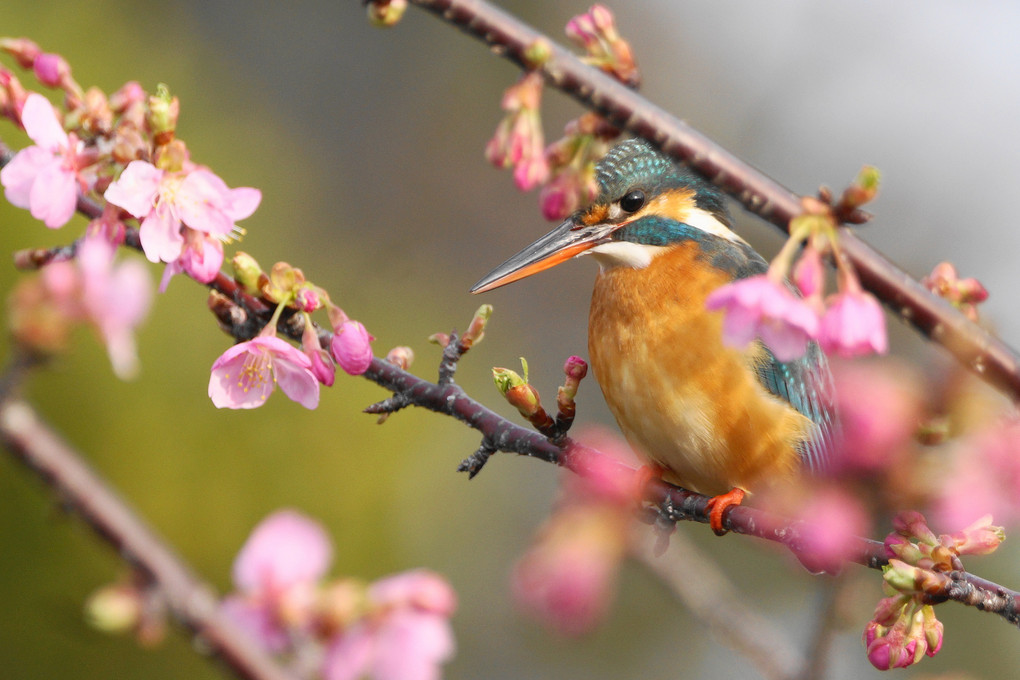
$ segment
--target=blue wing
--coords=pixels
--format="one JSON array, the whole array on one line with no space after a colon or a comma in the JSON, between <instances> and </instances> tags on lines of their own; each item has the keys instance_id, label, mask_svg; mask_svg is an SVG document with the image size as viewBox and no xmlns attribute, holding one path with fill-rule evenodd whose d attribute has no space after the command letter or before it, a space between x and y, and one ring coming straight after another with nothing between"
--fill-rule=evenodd
<instances>
[{"instance_id":1,"label":"blue wing","mask_svg":"<svg viewBox=\"0 0 1020 680\"><path fill-rule=\"evenodd\" d=\"M791 406L814 422L816 427L813 435L801 448L802 459L811 471L823 469L830 458L838 426L833 405L834 388L826 357L817 344L811 342L804 357L788 362L779 362L765 345L765 360L758 362L755 368L759 382L772 394L788 402ZM742 242L727 242L713 239L706 242L705 254L713 265L739 279L764 273L768 267L767 262L747 244Z\"/></svg>"},{"instance_id":2,"label":"blue wing","mask_svg":"<svg viewBox=\"0 0 1020 680\"><path fill-rule=\"evenodd\" d=\"M816 472L824 468L830 458L838 425L835 416L832 400L834 393L833 382L825 355L813 341L802 358L788 362L780 362L768 351L767 360L759 363L757 376L762 385L771 393L787 401L798 411L815 423L815 433L801 448L801 456L808 468Z\"/></svg>"}]
</instances>

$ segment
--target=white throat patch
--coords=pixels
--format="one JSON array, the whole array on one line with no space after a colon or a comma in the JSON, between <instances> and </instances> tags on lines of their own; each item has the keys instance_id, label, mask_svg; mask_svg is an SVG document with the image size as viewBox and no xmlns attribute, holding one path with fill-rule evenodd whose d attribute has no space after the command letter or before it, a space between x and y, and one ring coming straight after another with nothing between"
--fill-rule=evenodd
<instances>
[{"instance_id":1,"label":"white throat patch","mask_svg":"<svg viewBox=\"0 0 1020 680\"><path fill-rule=\"evenodd\" d=\"M611 241L593 247L577 256L591 255L597 260L603 270L619 266L624 266L638 269L647 267L655 257L664 251L669 247L635 243L628 241ZM694 207L687 214L683 222L696 229L732 242L745 243L742 238L723 224L709 212Z\"/></svg>"},{"instance_id":2,"label":"white throat patch","mask_svg":"<svg viewBox=\"0 0 1020 680\"><path fill-rule=\"evenodd\" d=\"M640 269L648 266L656 255L667 249L667 247L647 245L624 241L614 241L595 246L580 255L590 254L596 259L603 270L619 266L623 266Z\"/></svg>"}]
</instances>

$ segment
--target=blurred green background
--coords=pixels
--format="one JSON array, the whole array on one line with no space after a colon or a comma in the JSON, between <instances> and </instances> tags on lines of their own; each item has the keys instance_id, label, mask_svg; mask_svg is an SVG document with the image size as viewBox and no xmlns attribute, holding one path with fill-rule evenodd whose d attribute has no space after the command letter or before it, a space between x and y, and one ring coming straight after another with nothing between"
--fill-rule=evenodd
<instances>
[{"instance_id":1,"label":"blurred green background","mask_svg":"<svg viewBox=\"0 0 1020 680\"><path fill-rule=\"evenodd\" d=\"M163 81L183 102L179 129L196 161L210 165L231 186L259 186L265 196L241 247L267 265L279 259L298 265L376 335L377 354L399 343L414 347L418 374L433 377L438 353L424 338L465 324L480 301L465 292L483 273L545 230L534 196L515 193L508 175L487 167L481 152L499 117L498 99L517 71L468 38L413 8L395 30L368 27L360 2L48 0L4 3L0 35L27 36L68 58L80 83L112 91L132 78L150 90ZM626 567L610 622L587 640L561 640L516 615L507 593L507 573L554 500L557 472L537 462L501 455L472 483L453 471L478 438L457 422L411 409L378 426L359 410L386 395L367 381L341 376L313 413L276 394L259 412L218 412L205 397L209 365L229 344L205 309L205 290L179 277L159 299L139 337L143 374L131 384L113 379L103 349L83 332L72 353L30 379L26 395L205 577L226 591L232 558L255 523L280 506L296 507L326 523L338 548L334 573L370 578L422 565L446 574L462 598L454 623L460 650L445 674L451 678L755 678L753 669L713 639L640 567ZM987 318L1015 345L1020 325L1012 297L1020 239L1012 194L1020 179L1015 121L1020 117L1020 10L1009 3L927 3L693 0L615 3L621 31L634 40L647 95L797 191L811 193L821 183L842 187L865 162L883 169L885 193L873 206L880 219L861 233L917 277L951 257L964 276L978 275L992 293ZM0 458L0 672L3 678L218 678L222 673L177 633L154 651L91 630L82 623L81 604L92 590L119 577L123 566L31 475L7 457ZM527 357L536 386L552 395L565 356L586 353L585 328L593 265L581 261L487 296L497 309L485 341L464 360L456 377L471 393L509 415L490 385L489 368ZM774 548L741 539L714 540L701 526L687 531L719 560L755 606L806 647L824 580L808 576ZM903 675L969 670L977 677L1001 677L1020 662L1017 632L993 617L951 605L940 608L948 641L938 657ZM875 678L858 639L878 595L878 574L853 571L865 585L834 651L831 678ZM2 251L64 242L78 234L82 218L55 233L4 203L0 207ZM555 36L587 3L521 2L503 5ZM1015 587L1020 584L1015 543L992 558L971 561L976 572ZM945 359L895 324L893 349L935 366ZM594 382L587 381L579 397L581 423L611 422ZM546 131L551 140L578 107L556 93L547 94ZM740 215L740 231L768 255L780 241L771 228ZM0 267L0 289L7 292L20 274ZM0 136L21 143L8 124Z\"/></svg>"}]
</instances>

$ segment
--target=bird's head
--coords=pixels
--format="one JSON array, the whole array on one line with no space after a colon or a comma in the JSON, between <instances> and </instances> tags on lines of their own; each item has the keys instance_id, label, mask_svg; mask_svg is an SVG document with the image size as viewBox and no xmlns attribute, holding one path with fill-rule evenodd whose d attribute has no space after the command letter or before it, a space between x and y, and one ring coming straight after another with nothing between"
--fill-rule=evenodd
<instances>
[{"instance_id":1,"label":"bird's head","mask_svg":"<svg viewBox=\"0 0 1020 680\"><path fill-rule=\"evenodd\" d=\"M632 139L616 145L596 166L596 178L599 188L598 196L590 206L575 213L550 232L525 248L484 277L472 289L473 293L484 292L526 277L577 256L588 254L595 256L603 267L623 266L644 267L663 249L682 241L713 236L734 241L740 240L730 229L730 219L721 193L689 170L660 153L644 140Z\"/></svg>"}]
</instances>

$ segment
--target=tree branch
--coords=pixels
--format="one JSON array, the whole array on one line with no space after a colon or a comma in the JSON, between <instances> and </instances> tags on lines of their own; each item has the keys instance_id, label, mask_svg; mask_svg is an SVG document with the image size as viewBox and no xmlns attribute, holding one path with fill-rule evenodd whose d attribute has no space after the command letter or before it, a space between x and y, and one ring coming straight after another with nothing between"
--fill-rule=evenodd
<instances>
[{"instance_id":1,"label":"tree branch","mask_svg":"<svg viewBox=\"0 0 1020 680\"><path fill-rule=\"evenodd\" d=\"M440 385L415 376L379 358L375 358L364 376L391 392L403 395L407 403L456 418L484 435L482 448L529 456L559 465L583 476L592 476L597 461L600 474L606 474L605 454L577 443L567 436L556 445L537 432L508 421L469 396L455 383ZM788 519L750 506L735 506L727 513L722 524L726 530L783 544L800 558L810 561L811 553L805 530L807 523ZM963 571L946 574L940 596L997 614L1020 628L1020 613L1017 606L1020 593ZM708 497L653 479L646 485L646 500L668 512L671 519L709 523ZM847 560L878 570L889 562L883 542L854 537L847 551ZM624 480L637 477L638 471L622 463L616 463L614 473Z\"/></svg>"},{"instance_id":2,"label":"tree branch","mask_svg":"<svg viewBox=\"0 0 1020 680\"><path fill-rule=\"evenodd\" d=\"M549 84L605 116L610 122L652 142L668 154L685 163L738 200L748 210L787 232L789 221L802 212L801 197L716 144L683 121L655 105L610 76L586 64L541 33L483 0L410 0L416 4L489 45L495 53L528 69L527 50L539 39L549 42L551 57L538 68ZM967 318L948 303L934 295L860 239L849 228L840 228L840 245L858 273L862 284L898 315L945 348L979 376L1015 400L1020 400L1020 354Z\"/></svg>"},{"instance_id":3,"label":"tree branch","mask_svg":"<svg viewBox=\"0 0 1020 680\"><path fill-rule=\"evenodd\" d=\"M15 398L8 397L0 401L0 441L17 458L42 478L96 533L157 586L177 619L194 632L240 677L249 680L295 680L293 676L282 668L223 613L214 589L199 578L183 560L142 521L132 508L87 465L79 454L53 432L27 403Z\"/></svg>"}]
</instances>

